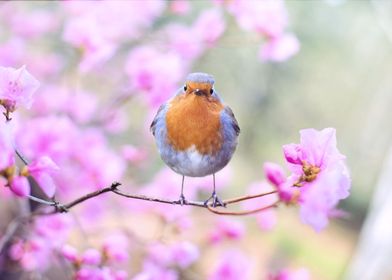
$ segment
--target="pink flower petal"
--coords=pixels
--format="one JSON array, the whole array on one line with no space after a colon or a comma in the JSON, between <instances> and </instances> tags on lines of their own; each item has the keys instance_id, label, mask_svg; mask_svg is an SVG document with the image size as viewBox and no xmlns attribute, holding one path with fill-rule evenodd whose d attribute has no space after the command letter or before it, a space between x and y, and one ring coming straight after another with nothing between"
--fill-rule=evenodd
<instances>
[{"instance_id":1,"label":"pink flower petal","mask_svg":"<svg viewBox=\"0 0 392 280\"><path fill-rule=\"evenodd\" d=\"M22 176L17 176L12 179L10 186L11 191L16 195L20 197L25 197L30 194L30 185L26 177Z\"/></svg>"},{"instance_id":2,"label":"pink flower petal","mask_svg":"<svg viewBox=\"0 0 392 280\"><path fill-rule=\"evenodd\" d=\"M28 109L30 108L33 101L33 95L39 86L39 82L26 70L26 66L22 66L21 68L17 69L4 67L0 67L0 100L3 100L3 105L10 111L14 111L16 107L21 105Z\"/></svg>"},{"instance_id":3,"label":"pink flower petal","mask_svg":"<svg viewBox=\"0 0 392 280\"><path fill-rule=\"evenodd\" d=\"M287 60L298 52L300 48L300 44L298 40L294 35L290 34L285 34L278 37L270 39L261 47L259 55L263 61L270 61L281 62Z\"/></svg>"}]
</instances>

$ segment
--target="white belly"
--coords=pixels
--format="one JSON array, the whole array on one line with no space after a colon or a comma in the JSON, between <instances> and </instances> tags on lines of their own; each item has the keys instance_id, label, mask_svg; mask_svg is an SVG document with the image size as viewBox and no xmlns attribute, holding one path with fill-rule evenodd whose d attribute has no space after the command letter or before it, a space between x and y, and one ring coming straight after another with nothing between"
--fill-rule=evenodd
<instances>
[{"instance_id":1,"label":"white belly","mask_svg":"<svg viewBox=\"0 0 392 280\"><path fill-rule=\"evenodd\" d=\"M170 168L176 172L182 175L193 177L201 177L209 175L214 173L220 170L227 164L231 157L231 154L228 158L227 154L224 155L220 152L214 155L205 155L201 154L196 150L195 146L193 146L187 150L179 152L172 149L164 149L164 151L161 151L161 157Z\"/></svg>"}]
</instances>

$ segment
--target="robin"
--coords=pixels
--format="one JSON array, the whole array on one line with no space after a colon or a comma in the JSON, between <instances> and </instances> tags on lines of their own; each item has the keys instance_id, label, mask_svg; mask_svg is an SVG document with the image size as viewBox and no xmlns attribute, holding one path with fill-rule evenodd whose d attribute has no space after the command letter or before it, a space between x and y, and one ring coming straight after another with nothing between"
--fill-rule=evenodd
<instances>
[{"instance_id":1,"label":"robin","mask_svg":"<svg viewBox=\"0 0 392 280\"><path fill-rule=\"evenodd\" d=\"M194 177L202 177L213 174L213 193L205 202L205 206L211 199L213 207L225 205L218 197L215 190L215 173L222 169L230 160L237 146L237 140L240 130L238 123L231 109L223 104L214 87L214 79L211 75L204 73L192 73L187 76L185 85L169 100L160 107L150 127L155 139L161 157L168 166L182 177L181 195L179 201L182 205L186 203L183 191L185 176Z\"/></svg>"}]
</instances>

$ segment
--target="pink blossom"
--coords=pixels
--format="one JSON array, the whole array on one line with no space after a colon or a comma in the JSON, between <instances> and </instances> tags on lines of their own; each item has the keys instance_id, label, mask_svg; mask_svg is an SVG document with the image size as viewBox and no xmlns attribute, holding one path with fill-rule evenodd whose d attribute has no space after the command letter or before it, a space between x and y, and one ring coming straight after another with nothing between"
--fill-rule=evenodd
<instances>
[{"instance_id":1,"label":"pink blossom","mask_svg":"<svg viewBox=\"0 0 392 280\"><path fill-rule=\"evenodd\" d=\"M165 244L161 242L151 242L147 250L148 255L148 259L149 261L154 263L159 266L166 267L170 266L172 262L171 253L169 249L169 245Z\"/></svg>"},{"instance_id":2,"label":"pink blossom","mask_svg":"<svg viewBox=\"0 0 392 280\"><path fill-rule=\"evenodd\" d=\"M207 279L210 280L229 280L248 279L248 275L250 270L250 264L248 259L241 251L227 250L223 255L218 258L218 262L214 267L212 272Z\"/></svg>"},{"instance_id":3,"label":"pink blossom","mask_svg":"<svg viewBox=\"0 0 392 280\"><path fill-rule=\"evenodd\" d=\"M46 115L52 113L62 112L69 115L74 121L81 124L85 124L92 120L96 115L96 110L98 106L98 101L95 94L82 90L73 90L63 87L51 85L47 85L37 94L32 109L37 113L41 115ZM52 97L56 95L56 99Z\"/></svg>"},{"instance_id":4,"label":"pink blossom","mask_svg":"<svg viewBox=\"0 0 392 280\"><path fill-rule=\"evenodd\" d=\"M287 60L298 52L300 48L300 44L297 38L292 34L284 34L277 37L271 38L263 45L261 47L259 55L260 59L264 61L270 61L281 62Z\"/></svg>"},{"instance_id":5,"label":"pink blossom","mask_svg":"<svg viewBox=\"0 0 392 280\"><path fill-rule=\"evenodd\" d=\"M88 249L83 253L81 257L82 261L83 264L90 265L96 265L100 264L101 260L101 254L98 250L91 248L89 249Z\"/></svg>"},{"instance_id":6,"label":"pink blossom","mask_svg":"<svg viewBox=\"0 0 392 280\"><path fill-rule=\"evenodd\" d=\"M328 223L328 217L332 215L339 201L348 197L351 182L345 162L345 158L338 150L336 146L336 131L332 128L327 128L320 131L313 129L305 129L300 131L301 139L300 144L290 144L285 146L285 151L297 151L297 155L293 157L291 152L288 161L288 167L293 173L288 180L294 183L295 186L299 187L300 193L299 201L300 205L300 212L302 221L312 226L315 230L319 231L325 227Z\"/></svg>"},{"instance_id":7,"label":"pink blossom","mask_svg":"<svg viewBox=\"0 0 392 280\"><path fill-rule=\"evenodd\" d=\"M225 239L225 238L235 240L241 239L244 235L245 233L245 229L244 224L236 220L219 217L218 217L214 227L208 235L209 242L215 244Z\"/></svg>"},{"instance_id":8,"label":"pink blossom","mask_svg":"<svg viewBox=\"0 0 392 280\"><path fill-rule=\"evenodd\" d=\"M276 189L279 197L279 200L288 204L296 202L297 196L299 192L298 189L292 187L295 183L295 178L292 177L286 178L285 173L282 167L276 163L268 162L264 163L264 172L267 179ZM272 201L269 202L272 203Z\"/></svg>"},{"instance_id":9,"label":"pink blossom","mask_svg":"<svg viewBox=\"0 0 392 280\"><path fill-rule=\"evenodd\" d=\"M271 276L267 279L272 280L310 280L310 274L308 270L304 268L293 270L295 269L284 269L278 272L277 275L273 276Z\"/></svg>"},{"instance_id":10,"label":"pink blossom","mask_svg":"<svg viewBox=\"0 0 392 280\"><path fill-rule=\"evenodd\" d=\"M114 271L113 273L113 277L114 279L112 280L125 280L129 279L128 272L124 270L120 270L118 271Z\"/></svg>"},{"instance_id":11,"label":"pink blossom","mask_svg":"<svg viewBox=\"0 0 392 280\"><path fill-rule=\"evenodd\" d=\"M168 48L183 57L188 61L196 59L209 47L211 47L222 35L226 27L224 19L221 11L217 9L210 9L210 10L203 11L191 26L187 26L178 24L171 24L166 27L163 34L168 38ZM192 40L188 38L197 38Z\"/></svg>"},{"instance_id":12,"label":"pink blossom","mask_svg":"<svg viewBox=\"0 0 392 280\"><path fill-rule=\"evenodd\" d=\"M235 17L240 27L246 30L258 32L268 37L278 37L283 33L288 24L288 16L283 0L277 0L251 1L243 0L234 0L229 3L229 10Z\"/></svg>"},{"instance_id":13,"label":"pink blossom","mask_svg":"<svg viewBox=\"0 0 392 280\"><path fill-rule=\"evenodd\" d=\"M0 102L8 111L12 112L19 106L23 106L27 108L30 108L33 101L33 95L39 86L39 82L27 71L25 65L17 69L5 67L0 67Z\"/></svg>"},{"instance_id":14,"label":"pink blossom","mask_svg":"<svg viewBox=\"0 0 392 280\"><path fill-rule=\"evenodd\" d=\"M75 47L80 48L82 51L83 56L79 66L79 68L82 72L86 72L94 67L99 65L107 60L114 55L116 49L115 45L104 37L98 28L94 16L86 16L84 17L77 17L68 22L64 29L63 39Z\"/></svg>"},{"instance_id":15,"label":"pink blossom","mask_svg":"<svg viewBox=\"0 0 392 280\"><path fill-rule=\"evenodd\" d=\"M191 9L191 5L189 1L187 0L172 0L174 1L170 1L170 10L173 14L184 15L189 13Z\"/></svg>"},{"instance_id":16,"label":"pink blossom","mask_svg":"<svg viewBox=\"0 0 392 280\"><path fill-rule=\"evenodd\" d=\"M78 140L79 144L72 151L73 156L77 159L78 163L82 166L86 176L85 181L89 181L93 184L92 188L98 189L111 184L114 181L120 180L125 170L125 164L123 160L119 155L109 148L108 141L102 131L95 129L80 131ZM101 165L105 161L105 166Z\"/></svg>"},{"instance_id":17,"label":"pink blossom","mask_svg":"<svg viewBox=\"0 0 392 280\"><path fill-rule=\"evenodd\" d=\"M128 113L124 110L120 108L116 108L116 110L109 112L107 118L103 120L105 122L103 123L104 127L103 128L108 132L112 134L118 134L124 132L129 128L130 120Z\"/></svg>"},{"instance_id":18,"label":"pink blossom","mask_svg":"<svg viewBox=\"0 0 392 280\"><path fill-rule=\"evenodd\" d=\"M37 158L41 156L50 156L52 159L60 164L62 160L68 157L75 146L75 140L78 136L78 129L70 119L66 117L48 116L44 117L40 117L28 120L19 128L16 134L16 138L18 141L18 145L21 149L23 154L28 158Z\"/></svg>"},{"instance_id":19,"label":"pink blossom","mask_svg":"<svg viewBox=\"0 0 392 280\"><path fill-rule=\"evenodd\" d=\"M184 269L188 267L192 264L197 260L199 259L200 255L199 249L196 245L191 243L187 241L182 241L184 242L177 242L173 245L171 246L170 250L171 258L173 265L177 265L181 268Z\"/></svg>"},{"instance_id":20,"label":"pink blossom","mask_svg":"<svg viewBox=\"0 0 392 280\"><path fill-rule=\"evenodd\" d=\"M35 219L34 224L34 233L41 238L45 238L51 242L46 242L53 246L59 246L66 241L74 223L73 222L72 217L65 215L58 214L54 215L43 216Z\"/></svg>"},{"instance_id":21,"label":"pink blossom","mask_svg":"<svg viewBox=\"0 0 392 280\"><path fill-rule=\"evenodd\" d=\"M156 18L163 12L164 2L156 0L146 2L141 5L138 1L103 1L96 3L92 3L64 4L69 8L69 12L77 14L66 23L63 36L64 40L74 46L83 50L83 57L79 67L82 72L86 72L95 68L108 60L114 55L118 45L126 40L137 39L142 35L144 30L151 26Z\"/></svg>"},{"instance_id":22,"label":"pink blossom","mask_svg":"<svg viewBox=\"0 0 392 280\"><path fill-rule=\"evenodd\" d=\"M104 39L119 43L126 41L137 39L152 25L157 17L164 11L165 5L165 1L159 0L151 0L141 4L140 1L102 1L97 3L72 1L62 3L70 15L70 18L82 18L91 17L97 30ZM132 13L132 17L128 16Z\"/></svg>"},{"instance_id":23,"label":"pink blossom","mask_svg":"<svg viewBox=\"0 0 392 280\"><path fill-rule=\"evenodd\" d=\"M302 164L301 160L304 156L303 157L302 152L301 145L297 144L290 144L286 145L283 145L283 150L286 161L293 164Z\"/></svg>"},{"instance_id":24,"label":"pink blossom","mask_svg":"<svg viewBox=\"0 0 392 280\"><path fill-rule=\"evenodd\" d=\"M58 191L61 195L70 194L73 196L95 190L111 184L113 181L120 180L125 169L125 162L117 153L110 148L107 138L103 131L96 128L86 128L82 129L76 126L69 118L49 115L45 117L39 117L23 122L17 134L22 137L17 137L18 141L18 146L24 155L28 158L38 158L41 156L48 156L61 166L61 172L52 175ZM104 161L105 165L101 165Z\"/></svg>"},{"instance_id":25,"label":"pink blossom","mask_svg":"<svg viewBox=\"0 0 392 280\"><path fill-rule=\"evenodd\" d=\"M125 262L128 258L129 257L128 248L129 243L127 238L125 235L121 234L112 234L106 238L103 244L103 250L105 254L109 261L118 262Z\"/></svg>"},{"instance_id":26,"label":"pink blossom","mask_svg":"<svg viewBox=\"0 0 392 280\"><path fill-rule=\"evenodd\" d=\"M11 259L15 261L20 261L18 260L22 259L24 252L24 245L23 241L19 240L17 241L11 245L11 246L8 253Z\"/></svg>"},{"instance_id":27,"label":"pink blossom","mask_svg":"<svg viewBox=\"0 0 392 280\"><path fill-rule=\"evenodd\" d=\"M180 279L179 275L178 274L175 270L168 268L162 267L153 262L147 261L145 261L143 265L143 270L131 279L134 280L176 280Z\"/></svg>"},{"instance_id":28,"label":"pink blossom","mask_svg":"<svg viewBox=\"0 0 392 280\"><path fill-rule=\"evenodd\" d=\"M281 166L271 162L265 162L263 168L264 168L264 172L269 182L275 186L278 186L286 181L286 177L284 173L283 169Z\"/></svg>"},{"instance_id":29,"label":"pink blossom","mask_svg":"<svg viewBox=\"0 0 392 280\"><path fill-rule=\"evenodd\" d=\"M223 33L226 27L222 12L219 10L214 8L209 10L202 12L195 22L193 26L194 35L196 40L200 40L206 44L210 46L218 40Z\"/></svg>"},{"instance_id":30,"label":"pink blossom","mask_svg":"<svg viewBox=\"0 0 392 280\"><path fill-rule=\"evenodd\" d=\"M35 38L43 35L49 32L51 32L57 29L59 25L59 15L53 14L57 12L52 10L51 11L43 9L32 9L34 10L29 9L28 11L19 11L9 18L9 24L11 29L15 35L18 35L24 38Z\"/></svg>"},{"instance_id":31,"label":"pink blossom","mask_svg":"<svg viewBox=\"0 0 392 280\"><path fill-rule=\"evenodd\" d=\"M59 168L52 160L52 159L47 156L43 156L31 162L27 167L28 174L32 176L37 182L40 187L45 193L48 197L53 197L54 193L55 193L56 187L51 176L49 174L59 170Z\"/></svg>"},{"instance_id":32,"label":"pink blossom","mask_svg":"<svg viewBox=\"0 0 392 280\"><path fill-rule=\"evenodd\" d=\"M40 271L44 271L48 266L50 262L51 247L47 246L45 240L37 238L30 240L26 241L21 244L18 244L18 246L23 246L18 249L19 251L18 256L18 261L20 265L24 270L31 271L37 270ZM11 252L13 251L11 248Z\"/></svg>"},{"instance_id":33,"label":"pink blossom","mask_svg":"<svg viewBox=\"0 0 392 280\"><path fill-rule=\"evenodd\" d=\"M79 270L78 270L75 276L75 280L112 280L111 271L108 267L96 268L98 267L83 267Z\"/></svg>"},{"instance_id":34,"label":"pink blossom","mask_svg":"<svg viewBox=\"0 0 392 280\"><path fill-rule=\"evenodd\" d=\"M79 123L84 124L92 120L95 115L98 105L98 101L95 95L89 92L83 91L77 91L69 94L67 99L68 99L65 105L64 111L69 113L72 118Z\"/></svg>"},{"instance_id":35,"label":"pink blossom","mask_svg":"<svg viewBox=\"0 0 392 280\"><path fill-rule=\"evenodd\" d=\"M196 30L191 26L191 27L175 23L167 25L164 31L165 36L168 38L168 48L178 54L182 57L188 60L193 60L197 58L202 54L205 49L204 41L200 40L189 40L189 36Z\"/></svg>"},{"instance_id":36,"label":"pink blossom","mask_svg":"<svg viewBox=\"0 0 392 280\"><path fill-rule=\"evenodd\" d=\"M30 194L30 185L26 177L22 176L17 176L13 177L10 184L10 188L12 192L16 195L20 197L25 197Z\"/></svg>"},{"instance_id":37,"label":"pink blossom","mask_svg":"<svg viewBox=\"0 0 392 280\"><path fill-rule=\"evenodd\" d=\"M320 231L328 225L328 218L335 216L337 204L338 204L339 200L347 198L349 194L348 191L351 183L347 169L345 165L342 163L334 169L328 169L321 173L315 181L305 185L301 191L300 202L301 207L300 210L301 220L305 223L311 225L316 231Z\"/></svg>"},{"instance_id":38,"label":"pink blossom","mask_svg":"<svg viewBox=\"0 0 392 280\"><path fill-rule=\"evenodd\" d=\"M156 107L161 104L175 93L180 82L185 74L184 62L175 52L165 52L149 46L143 46L132 49L128 57L125 68L129 78L131 87L142 92L144 97L152 107Z\"/></svg>"},{"instance_id":39,"label":"pink blossom","mask_svg":"<svg viewBox=\"0 0 392 280\"><path fill-rule=\"evenodd\" d=\"M67 88L55 85L45 84L35 96L35 101L33 104L31 109L38 115L48 115L51 113L62 112L66 110L64 108L69 100L68 95L69 97L69 91ZM55 94L56 98L52 98Z\"/></svg>"},{"instance_id":40,"label":"pink blossom","mask_svg":"<svg viewBox=\"0 0 392 280\"><path fill-rule=\"evenodd\" d=\"M325 128L324 130L318 131L314 129L304 129L299 132L301 137L299 147L295 146L298 144L288 144L290 145L294 145L295 149L300 149L299 156L299 164L303 164L304 161L309 164L323 169L331 168L335 167L335 164L345 159L345 156L341 154L338 150L336 146L336 130L333 128ZM288 167L295 173L297 173L299 169L302 175L302 165L298 170L298 164L288 164Z\"/></svg>"},{"instance_id":41,"label":"pink blossom","mask_svg":"<svg viewBox=\"0 0 392 280\"><path fill-rule=\"evenodd\" d=\"M147 160L147 151L141 148L138 148L131 145L124 145L122 148L122 153L124 158L131 163L135 164L139 164L146 160Z\"/></svg>"},{"instance_id":42,"label":"pink blossom","mask_svg":"<svg viewBox=\"0 0 392 280\"><path fill-rule=\"evenodd\" d=\"M23 60L23 58L26 52L26 46L25 42L21 39L19 38L13 37L8 40L9 41L3 42L0 46L0 65L2 65L6 67L12 67L12 66L21 64Z\"/></svg>"},{"instance_id":43,"label":"pink blossom","mask_svg":"<svg viewBox=\"0 0 392 280\"><path fill-rule=\"evenodd\" d=\"M29 68L39 77L45 77L47 81L49 78L54 79L58 76L55 75L61 75L61 71L63 70L65 62L63 57L56 53L49 53L42 51L43 52L33 54L35 56L23 57L24 61L28 59L29 63Z\"/></svg>"},{"instance_id":44,"label":"pink blossom","mask_svg":"<svg viewBox=\"0 0 392 280\"><path fill-rule=\"evenodd\" d=\"M66 259L72 263L76 263L79 259L77 249L73 247L67 244L63 246L61 250L61 253L64 257Z\"/></svg>"},{"instance_id":45,"label":"pink blossom","mask_svg":"<svg viewBox=\"0 0 392 280\"><path fill-rule=\"evenodd\" d=\"M28 165L28 171L32 176L36 176L34 174L40 173L43 172L51 173L59 170L59 168L53 161L50 157L47 156L43 156L33 161Z\"/></svg>"},{"instance_id":46,"label":"pink blossom","mask_svg":"<svg viewBox=\"0 0 392 280\"><path fill-rule=\"evenodd\" d=\"M187 268L195 262L199 258L200 254L198 247L194 244L187 241L182 241L171 244L165 244L156 242L151 244L148 249L148 259L153 262L164 267L170 267L177 266L183 269Z\"/></svg>"}]
</instances>

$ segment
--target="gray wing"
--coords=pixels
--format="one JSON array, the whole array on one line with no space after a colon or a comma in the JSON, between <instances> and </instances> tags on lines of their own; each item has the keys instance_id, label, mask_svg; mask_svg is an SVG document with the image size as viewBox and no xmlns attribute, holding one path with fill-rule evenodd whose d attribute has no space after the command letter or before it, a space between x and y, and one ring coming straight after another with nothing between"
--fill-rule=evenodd
<instances>
[{"instance_id":1,"label":"gray wing","mask_svg":"<svg viewBox=\"0 0 392 280\"><path fill-rule=\"evenodd\" d=\"M230 107L226 106L224 109L225 113L229 116L231 123L232 126L237 136L240 134L240 128L233 112Z\"/></svg>"},{"instance_id":2,"label":"gray wing","mask_svg":"<svg viewBox=\"0 0 392 280\"><path fill-rule=\"evenodd\" d=\"M155 132L156 126L158 119L159 116L161 112L165 107L166 104L162 104L159 108L150 126L150 130L155 137Z\"/></svg>"}]
</instances>

